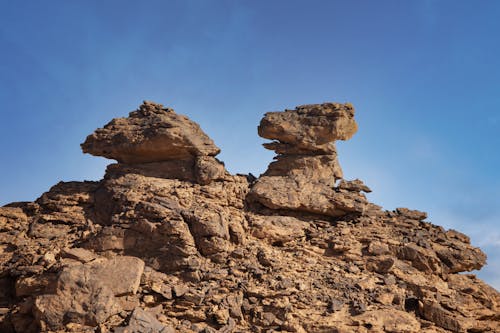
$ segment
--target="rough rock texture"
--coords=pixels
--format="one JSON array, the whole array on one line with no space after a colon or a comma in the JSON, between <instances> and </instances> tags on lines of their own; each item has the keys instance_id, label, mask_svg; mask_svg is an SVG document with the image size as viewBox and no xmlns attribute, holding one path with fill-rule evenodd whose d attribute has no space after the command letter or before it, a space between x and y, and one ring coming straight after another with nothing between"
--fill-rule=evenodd
<instances>
[{"instance_id":1,"label":"rough rock texture","mask_svg":"<svg viewBox=\"0 0 500 333\"><path fill-rule=\"evenodd\" d=\"M260 124L258 131L260 136L276 141L263 144L268 149L275 150L278 154L274 162L269 165L268 169L257 181L250 191L249 196L249 201L257 202L269 208L277 210L281 209L313 213L335 217L342 216L351 213L359 213L372 207L361 192L371 192L359 179L352 186L344 180L342 186L334 187L336 181L343 178L342 171L338 161L334 140L348 140L357 132L357 125L354 119L354 108L349 104L325 103L299 106L294 110L266 113Z\"/></svg>"},{"instance_id":2,"label":"rough rock texture","mask_svg":"<svg viewBox=\"0 0 500 333\"><path fill-rule=\"evenodd\" d=\"M135 111L130 113L128 118L118 118L114 119L102 128L97 129L93 134L89 135L82 145L83 152L118 160L122 163L143 163L186 158L193 156L215 156L221 151L201 129L198 124L194 123L185 116L176 114L173 109L165 108L160 104L145 102Z\"/></svg>"},{"instance_id":3,"label":"rough rock texture","mask_svg":"<svg viewBox=\"0 0 500 333\"><path fill-rule=\"evenodd\" d=\"M221 151L214 143L201 129L199 125L182 115L177 114L173 109L163 107L163 105L145 101L136 111L131 112L127 118L116 118L103 127L98 129L86 138L85 142L81 144L83 152L116 160L121 164L114 169L121 169L123 173L129 173L131 169L138 169L142 173L153 176L165 178L173 178L190 181L194 180L202 184L208 183L215 179L223 178L226 172L223 164L214 157Z\"/></svg>"},{"instance_id":4,"label":"rough rock texture","mask_svg":"<svg viewBox=\"0 0 500 333\"><path fill-rule=\"evenodd\" d=\"M159 332L500 332L500 294L472 274L457 274L482 268L486 255L471 245L468 236L428 223L426 213L405 208L387 212L369 202L361 192L371 192L360 180L344 181L332 141L351 137L356 130L352 106L332 103L299 107L295 110L267 114L259 127L262 136L278 141L267 145L278 152L278 158L257 181L249 183L250 177L229 174L213 156L218 150L196 124L160 105L145 102L131 117L115 121L86 140L83 150L117 159L119 163L109 165L104 179L98 182L60 182L34 202L13 203L0 208L0 332Z\"/></svg>"}]
</instances>

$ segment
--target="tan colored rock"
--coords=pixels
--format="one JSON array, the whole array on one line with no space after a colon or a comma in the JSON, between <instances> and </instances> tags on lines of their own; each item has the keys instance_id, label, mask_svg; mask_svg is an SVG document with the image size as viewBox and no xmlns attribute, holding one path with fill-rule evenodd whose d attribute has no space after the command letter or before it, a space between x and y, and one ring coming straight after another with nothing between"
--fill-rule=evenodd
<instances>
[{"instance_id":1,"label":"tan colored rock","mask_svg":"<svg viewBox=\"0 0 500 333\"><path fill-rule=\"evenodd\" d=\"M66 323L76 323L85 325L94 326L103 322L111 316L120 312L121 308L114 297L114 293L104 280L94 277L92 270L82 265L83 266L73 266L63 270L58 279L56 293L43 295L36 298L34 309L36 318L53 330L63 329Z\"/></svg>"},{"instance_id":2,"label":"tan colored rock","mask_svg":"<svg viewBox=\"0 0 500 333\"><path fill-rule=\"evenodd\" d=\"M421 327L419 322L410 314L404 311L394 310L389 311L381 309L366 312L353 318L353 320L361 326L367 327L372 332L410 333L416 333L421 332Z\"/></svg>"},{"instance_id":3,"label":"tan colored rock","mask_svg":"<svg viewBox=\"0 0 500 333\"><path fill-rule=\"evenodd\" d=\"M296 240L298 240L305 236L305 229L308 227L308 223L292 217L286 216L271 216L267 217L263 216L252 216L251 221L250 228L254 237L264 240L272 244L284 244Z\"/></svg>"},{"instance_id":4,"label":"tan colored rock","mask_svg":"<svg viewBox=\"0 0 500 333\"><path fill-rule=\"evenodd\" d=\"M115 296L119 296L136 293L140 283L141 277L144 267L144 262L139 258L128 256L118 256L111 259L96 260L86 265L94 277L104 281L111 289L114 293Z\"/></svg>"},{"instance_id":5,"label":"tan colored rock","mask_svg":"<svg viewBox=\"0 0 500 333\"><path fill-rule=\"evenodd\" d=\"M132 314L126 327L115 328L114 333L173 333L176 332L170 327L168 327L157 320L153 314L151 314L140 308L135 308Z\"/></svg>"},{"instance_id":6,"label":"tan colored rock","mask_svg":"<svg viewBox=\"0 0 500 333\"><path fill-rule=\"evenodd\" d=\"M69 248L67 249L63 249L62 254L63 257L68 258L82 262L82 263L86 263L96 259L98 257L96 254L91 251L81 248Z\"/></svg>"},{"instance_id":7,"label":"tan colored rock","mask_svg":"<svg viewBox=\"0 0 500 333\"><path fill-rule=\"evenodd\" d=\"M279 153L264 175L254 182L251 177L230 175L213 155L202 149L178 148L186 155L176 159L144 161L145 156L163 156L138 144L135 151L140 162L117 163L109 166L104 179L98 182L60 182L34 202L19 202L0 208L0 331L20 333L52 332L276 332L495 332L500 331L500 293L471 274L457 274L484 266L485 255L471 244L468 236L426 222L426 213L405 208L385 212L363 195L371 190L359 180L343 180L333 140L346 139L355 132L350 105L323 104L304 107L268 116L262 130L276 141L265 145ZM146 121L172 112L148 103L133 116L107 127L124 130L124 138L131 140L131 127L138 130L138 138L147 138L158 129ZM189 136L195 132L188 121L184 125ZM124 152L119 144L114 152Z\"/></svg>"},{"instance_id":8,"label":"tan colored rock","mask_svg":"<svg viewBox=\"0 0 500 333\"><path fill-rule=\"evenodd\" d=\"M267 148L275 150L279 154L269 166L266 172L255 182L248 196L249 202L257 202L270 209L299 211L336 217L345 215L349 213L363 213L367 207L367 199L359 192L363 190L370 191L361 181L349 182L341 182L338 187L334 187L337 180L342 178L343 174L337 159L336 149L333 140L347 140L358 130L354 118L354 110L350 104L325 103L321 104L300 106L293 110L267 113L262 120L258 130L260 136L277 141L263 145Z\"/></svg>"},{"instance_id":9,"label":"tan colored rock","mask_svg":"<svg viewBox=\"0 0 500 333\"><path fill-rule=\"evenodd\" d=\"M357 132L357 125L354 119L354 109L351 104L328 103L297 106L295 110L287 110L283 112L268 112L262 120L257 131L261 137L273 140L277 140L282 143L289 144L295 147L305 149L313 152L318 150L324 152L324 145L337 140L348 140Z\"/></svg>"},{"instance_id":10,"label":"tan colored rock","mask_svg":"<svg viewBox=\"0 0 500 333\"><path fill-rule=\"evenodd\" d=\"M248 199L252 201L256 201L271 209L279 209L299 211L336 217L345 215L351 212L360 213L364 211L367 201L365 195L355 192L348 192L344 193L338 192L332 187L327 186L320 183L310 182L305 178L300 182L290 177L266 176L262 176L252 188L249 194Z\"/></svg>"},{"instance_id":11,"label":"tan colored rock","mask_svg":"<svg viewBox=\"0 0 500 333\"><path fill-rule=\"evenodd\" d=\"M82 145L82 149L85 153L117 160L118 162L132 164L154 162L179 159L186 159L196 156L215 156L221 151L198 125L182 115L176 114L173 110L151 102L144 102L137 111L131 112L128 118L116 118L102 128L89 135Z\"/></svg>"},{"instance_id":12,"label":"tan colored rock","mask_svg":"<svg viewBox=\"0 0 500 333\"><path fill-rule=\"evenodd\" d=\"M114 314L120 312L122 308L115 296L130 294L135 294L139 286L144 264L140 259L132 257L116 257L109 260L101 258L89 263L69 266L63 269L58 278L56 286L54 291L37 297L35 303L35 313L38 320L45 323L52 329L60 329L68 323L73 323L94 326L104 321Z\"/></svg>"},{"instance_id":13,"label":"tan colored rock","mask_svg":"<svg viewBox=\"0 0 500 333\"><path fill-rule=\"evenodd\" d=\"M334 186L336 180L341 179L343 175L335 153L330 155L283 155L277 156L273 162L271 162L263 176L274 177L286 177L294 179L298 181L320 183L332 187Z\"/></svg>"}]
</instances>

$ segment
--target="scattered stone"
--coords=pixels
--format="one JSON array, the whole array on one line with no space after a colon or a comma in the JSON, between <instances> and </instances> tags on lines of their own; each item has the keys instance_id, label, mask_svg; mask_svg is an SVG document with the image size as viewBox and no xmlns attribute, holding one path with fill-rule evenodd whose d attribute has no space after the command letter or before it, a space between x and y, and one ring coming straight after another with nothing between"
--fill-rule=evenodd
<instances>
[{"instance_id":1,"label":"scattered stone","mask_svg":"<svg viewBox=\"0 0 500 333\"><path fill-rule=\"evenodd\" d=\"M89 135L82 145L82 151L97 156L101 156L130 164L155 162L179 159L184 159L197 156L215 156L221 151L201 129L198 124L194 123L185 116L177 114L171 109L165 108L160 104L145 101L137 110L130 113L128 118L116 118L102 128L96 130L93 134Z\"/></svg>"},{"instance_id":2,"label":"scattered stone","mask_svg":"<svg viewBox=\"0 0 500 333\"><path fill-rule=\"evenodd\" d=\"M156 319L153 315L138 307L133 311L128 323L127 327L120 327L115 329L113 333L175 333L175 330L171 327L166 326Z\"/></svg>"}]
</instances>

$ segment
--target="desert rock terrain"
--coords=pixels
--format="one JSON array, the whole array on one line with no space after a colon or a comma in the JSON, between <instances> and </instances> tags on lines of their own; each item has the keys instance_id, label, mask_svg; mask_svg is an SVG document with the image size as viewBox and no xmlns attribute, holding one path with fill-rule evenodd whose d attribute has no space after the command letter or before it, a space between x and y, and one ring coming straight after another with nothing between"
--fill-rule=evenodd
<instances>
[{"instance_id":1,"label":"desert rock terrain","mask_svg":"<svg viewBox=\"0 0 500 333\"><path fill-rule=\"evenodd\" d=\"M500 332L500 293L467 271L479 270L486 262L485 254L471 244L469 238L458 231L445 229L426 220L426 213L405 208L388 211L368 201L365 194L372 190L360 180L345 180L338 160L335 140L349 140L358 131L353 105L328 103L299 106L292 110L266 113L258 128L259 135L272 141L263 145L278 154L263 175L256 179L249 175L231 175L216 157L220 150L195 122L160 104L146 102L125 118L117 118L88 136L82 146L83 152L116 160L108 166L104 177L101 181L60 182L33 202L15 202L0 208L0 332L42 332L158 333L177 332L465 332Z\"/></svg>"}]
</instances>

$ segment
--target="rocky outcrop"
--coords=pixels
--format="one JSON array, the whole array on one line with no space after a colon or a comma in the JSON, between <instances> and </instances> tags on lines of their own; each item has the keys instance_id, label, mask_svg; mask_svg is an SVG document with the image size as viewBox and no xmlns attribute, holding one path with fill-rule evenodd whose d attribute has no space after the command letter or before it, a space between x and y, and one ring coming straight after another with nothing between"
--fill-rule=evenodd
<instances>
[{"instance_id":1,"label":"rocky outcrop","mask_svg":"<svg viewBox=\"0 0 500 333\"><path fill-rule=\"evenodd\" d=\"M331 103L302 106L294 110L266 114L258 130L262 136L276 141L265 145L279 153L264 175L252 183L243 175L231 176L214 156L219 150L195 123L158 104L146 103L128 117L115 120L89 137L83 145L84 151L118 160L107 168L105 178L98 182L60 182L34 202L13 203L0 208L0 332L160 332L500 332L500 294L472 274L457 274L479 269L485 264L486 256L471 244L466 235L431 224L424 212L402 208L387 212L368 201L364 194L371 191L361 180L343 180L333 141L349 139L357 130L352 105Z\"/></svg>"},{"instance_id":2,"label":"rocky outcrop","mask_svg":"<svg viewBox=\"0 0 500 333\"><path fill-rule=\"evenodd\" d=\"M102 128L96 130L93 134L89 135L81 146L83 151L92 155L115 159L122 163L144 163L187 158L197 156L215 156L221 151L201 129L198 124L194 123L185 116L177 114L174 110L152 102L144 102L137 110L130 113L128 118L118 118L114 119Z\"/></svg>"},{"instance_id":3,"label":"rocky outcrop","mask_svg":"<svg viewBox=\"0 0 500 333\"><path fill-rule=\"evenodd\" d=\"M276 141L263 144L268 149L275 150L278 155L268 169L256 182L249 193L249 200L256 202L275 210L292 210L336 217L352 213L360 213L369 208L368 202L362 192L370 192L370 189L357 180L354 186L349 186L347 181L343 181L343 186L335 187L336 181L343 178L342 171L338 161L334 140L349 140L357 132L357 125L354 119L354 108L349 104L325 103L319 104L298 106L295 110L287 110L283 112L268 112L262 120L258 129L259 136Z\"/></svg>"},{"instance_id":4,"label":"rocky outcrop","mask_svg":"<svg viewBox=\"0 0 500 333\"><path fill-rule=\"evenodd\" d=\"M224 166L214 157L221 151L214 143L201 129L198 124L190 120L185 116L177 114L173 109L163 107L163 105L145 101L136 111L131 112L127 118L118 118L114 119L102 128L97 129L93 134L89 135L81 146L84 153L95 155L117 160L120 164L112 167L118 172L127 173L134 169L140 172L164 178L174 178L198 182L204 184L224 176L225 172Z\"/></svg>"}]
</instances>

